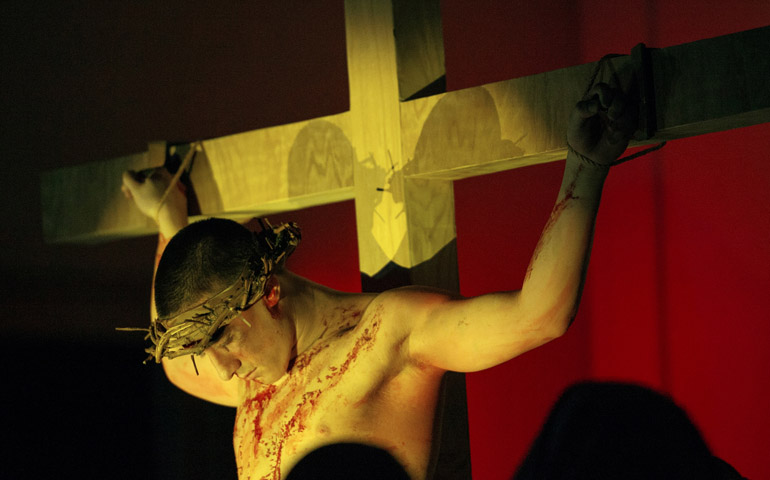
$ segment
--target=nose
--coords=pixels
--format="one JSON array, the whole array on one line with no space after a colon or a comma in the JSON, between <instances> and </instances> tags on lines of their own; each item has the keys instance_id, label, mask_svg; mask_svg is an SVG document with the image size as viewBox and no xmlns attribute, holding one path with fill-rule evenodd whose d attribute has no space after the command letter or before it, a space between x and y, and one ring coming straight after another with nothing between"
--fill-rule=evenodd
<instances>
[{"instance_id":1,"label":"nose","mask_svg":"<svg viewBox=\"0 0 770 480\"><path fill-rule=\"evenodd\" d=\"M224 381L229 381L240 366L240 361L228 352L221 351L215 347L212 347L205 350L205 353L220 378Z\"/></svg>"}]
</instances>

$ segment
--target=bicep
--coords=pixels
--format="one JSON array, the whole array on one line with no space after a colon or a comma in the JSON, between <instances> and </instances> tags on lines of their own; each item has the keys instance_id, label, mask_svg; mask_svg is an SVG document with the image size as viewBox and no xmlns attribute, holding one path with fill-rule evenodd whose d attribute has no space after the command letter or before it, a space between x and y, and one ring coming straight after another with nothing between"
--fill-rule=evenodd
<instances>
[{"instance_id":1,"label":"bicep","mask_svg":"<svg viewBox=\"0 0 770 480\"><path fill-rule=\"evenodd\" d=\"M428 296L416 300L418 313L409 340L409 353L416 361L427 363L446 370L468 372L482 370L503 363L560 335L559 331L550 320L526 311L521 304L519 291L493 293L471 298L455 298L448 296Z\"/></svg>"},{"instance_id":2,"label":"bicep","mask_svg":"<svg viewBox=\"0 0 770 480\"><path fill-rule=\"evenodd\" d=\"M172 359L162 358L163 368L169 380L176 386L187 393L207 401L221 405L233 407L238 407L241 393L241 385L243 381L236 377L226 381L222 381L208 359L198 357L195 362L198 370L198 375L189 356L183 356Z\"/></svg>"}]
</instances>

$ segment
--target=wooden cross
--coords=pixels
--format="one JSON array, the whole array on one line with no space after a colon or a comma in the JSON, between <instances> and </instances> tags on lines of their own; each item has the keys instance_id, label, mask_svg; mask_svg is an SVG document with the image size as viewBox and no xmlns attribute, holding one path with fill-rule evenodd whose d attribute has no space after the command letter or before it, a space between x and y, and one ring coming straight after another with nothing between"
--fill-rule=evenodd
<instances>
[{"instance_id":1,"label":"wooden cross","mask_svg":"<svg viewBox=\"0 0 770 480\"><path fill-rule=\"evenodd\" d=\"M346 0L345 5L350 101L350 110L340 114L203 141L206 157L197 159L191 177L202 215L240 217L263 215L355 198L361 272L373 277L390 262L409 269L431 259L454 239L451 180L565 158L566 146L564 136L567 112L585 87L595 65L588 64L409 101L402 101L443 77L443 51L438 3L377 0ZM770 117L770 89L752 87L768 84L770 58L762 51L770 42L770 26L754 30L651 51L657 130L653 138L631 142L637 145L767 122ZM127 168L138 169L163 164L166 146L152 143L146 152L117 159L46 172L42 184L44 232L49 242L87 242L153 233L154 225L120 196L120 173ZM616 72L636 68L634 56L621 56L611 61Z\"/></svg>"},{"instance_id":2,"label":"wooden cross","mask_svg":"<svg viewBox=\"0 0 770 480\"><path fill-rule=\"evenodd\" d=\"M345 11L350 110L345 113L203 141L205 152L197 157L190 177L202 215L247 218L351 199L355 199L360 269L370 291L386 276L385 285L411 282L457 290L452 180L561 159L566 157L565 131L568 113L585 88L596 66L592 63L453 92L405 100L440 83L443 74L443 44L438 1L380 0L345 0ZM633 82L646 85L646 125L657 125L653 136L641 134L632 146L757 124L770 121L770 58L765 50L770 43L770 26L650 52L649 75L641 75L641 55L620 56L609 61L626 87ZM154 223L141 215L120 193L120 174L127 169L137 170L165 163L166 144L151 144L147 152L113 160L47 172L42 179L44 232L49 242L87 242L149 234L155 230Z\"/></svg>"}]
</instances>

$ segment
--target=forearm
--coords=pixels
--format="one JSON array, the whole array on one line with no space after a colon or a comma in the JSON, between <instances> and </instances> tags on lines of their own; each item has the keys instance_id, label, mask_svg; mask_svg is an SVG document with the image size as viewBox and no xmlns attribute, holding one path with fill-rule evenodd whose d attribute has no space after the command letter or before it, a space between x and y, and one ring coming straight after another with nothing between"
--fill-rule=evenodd
<instances>
[{"instance_id":1,"label":"forearm","mask_svg":"<svg viewBox=\"0 0 770 480\"><path fill-rule=\"evenodd\" d=\"M160 235L170 240L174 235L188 224L188 218L186 212L186 208L183 210L174 206L163 205L158 213L157 220Z\"/></svg>"},{"instance_id":2,"label":"forearm","mask_svg":"<svg viewBox=\"0 0 770 480\"><path fill-rule=\"evenodd\" d=\"M156 222L159 230L159 236L153 271L153 278L151 292L151 318L157 318L154 300L155 272L157 268L162 254L170 239L180 230L188 224L187 211L187 201L184 187L179 182L175 183L171 175L166 169L162 168L153 169L149 175L145 172L125 171L122 176L122 184L121 189L127 198L132 199L138 210Z\"/></svg>"},{"instance_id":3,"label":"forearm","mask_svg":"<svg viewBox=\"0 0 770 480\"><path fill-rule=\"evenodd\" d=\"M574 153L570 152L567 158L563 180L556 202L529 265L519 298L522 309L533 323L533 327L542 328L561 334L568 327L575 315L582 290L589 258L595 221L604 181L608 170L583 163Z\"/></svg>"}]
</instances>

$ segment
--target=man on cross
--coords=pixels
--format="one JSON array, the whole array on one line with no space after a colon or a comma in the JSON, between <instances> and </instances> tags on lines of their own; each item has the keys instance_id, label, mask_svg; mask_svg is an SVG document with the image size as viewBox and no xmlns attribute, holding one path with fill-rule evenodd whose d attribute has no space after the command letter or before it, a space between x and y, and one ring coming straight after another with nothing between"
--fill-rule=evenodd
<instances>
[{"instance_id":1,"label":"man on cross","mask_svg":"<svg viewBox=\"0 0 770 480\"><path fill-rule=\"evenodd\" d=\"M426 477L431 447L434 415L442 376L447 371L472 372L498 365L564 334L575 316L584 280L601 192L609 167L625 150L636 121L634 108L625 108L623 95L604 84L597 84L572 112L567 133L569 149L561 188L519 291L490 293L469 299L423 287L407 287L376 294L353 294L336 291L291 273L282 264L299 241L299 230L291 223L252 232L232 221L211 219L187 225L185 195L176 189L162 202L169 180L168 172L157 173L144 181L130 171L123 176L124 190L144 213L157 219L161 235L160 252L171 236L157 268L150 335L155 344L147 350L162 364L171 382L192 395L237 409L233 440L240 479L280 478L308 453L326 444L353 442L374 445L389 451L414 479ZM184 355L207 357L209 361L190 362Z\"/></svg>"}]
</instances>

